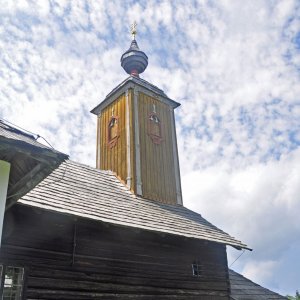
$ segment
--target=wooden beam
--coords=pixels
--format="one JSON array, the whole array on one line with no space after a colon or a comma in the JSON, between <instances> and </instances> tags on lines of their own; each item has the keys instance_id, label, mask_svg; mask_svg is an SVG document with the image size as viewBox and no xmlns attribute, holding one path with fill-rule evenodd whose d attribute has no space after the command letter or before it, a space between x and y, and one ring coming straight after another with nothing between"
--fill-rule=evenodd
<instances>
[{"instance_id":1,"label":"wooden beam","mask_svg":"<svg viewBox=\"0 0 300 300\"><path fill-rule=\"evenodd\" d=\"M11 151L12 149L16 151L16 152L20 152L28 155L32 155L35 159L42 161L48 162L49 160L53 160L57 161L58 160L62 161L64 159L68 158L68 155L59 152L54 149L47 148L41 147L37 145L33 145L22 141L8 139L0 136L0 151L3 150L7 150Z\"/></svg>"},{"instance_id":2,"label":"wooden beam","mask_svg":"<svg viewBox=\"0 0 300 300\"><path fill-rule=\"evenodd\" d=\"M6 149L8 150L6 151L1 152L0 159L10 162L12 161L16 153L16 151L11 149L10 150ZM0 149L1 151L1 146Z\"/></svg>"},{"instance_id":3,"label":"wooden beam","mask_svg":"<svg viewBox=\"0 0 300 300\"><path fill-rule=\"evenodd\" d=\"M49 164L56 164L59 159L53 155L49 156L48 157L48 153L45 152L51 152L47 150L46 150L39 152L41 151L35 152L37 151L31 151L31 149L23 148L13 145L8 144L6 145L0 145L0 151L3 151L8 153L12 152L16 153L17 152L26 155L35 160L44 163L51 165Z\"/></svg>"},{"instance_id":4,"label":"wooden beam","mask_svg":"<svg viewBox=\"0 0 300 300\"><path fill-rule=\"evenodd\" d=\"M46 166L48 165L42 163L38 163L31 171L24 176L15 184L9 189L7 198L6 207L6 211L22 196L26 193L41 181L45 176L44 177L46 169L48 174L49 172L49 166Z\"/></svg>"}]
</instances>

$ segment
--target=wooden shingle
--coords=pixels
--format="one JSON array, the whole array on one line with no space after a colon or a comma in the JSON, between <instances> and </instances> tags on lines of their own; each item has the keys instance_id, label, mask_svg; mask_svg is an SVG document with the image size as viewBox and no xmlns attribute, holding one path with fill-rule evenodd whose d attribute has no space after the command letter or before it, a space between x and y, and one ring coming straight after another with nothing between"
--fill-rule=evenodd
<instances>
[{"instance_id":1,"label":"wooden shingle","mask_svg":"<svg viewBox=\"0 0 300 300\"><path fill-rule=\"evenodd\" d=\"M246 278L240 274L230 269L229 270L229 276L231 288L231 299L236 300L272 300L270 299L283 300L288 298L282 296L263 287L257 284Z\"/></svg>"},{"instance_id":2,"label":"wooden shingle","mask_svg":"<svg viewBox=\"0 0 300 300\"><path fill-rule=\"evenodd\" d=\"M27 194L20 199L19 203L58 212L113 224L186 237L211 241L233 246L240 249L242 248L249 249L247 246L216 227L204 219L201 215L182 206L169 205L137 197L124 185L123 185L111 171L103 171L69 160L63 163L38 185Z\"/></svg>"}]
</instances>

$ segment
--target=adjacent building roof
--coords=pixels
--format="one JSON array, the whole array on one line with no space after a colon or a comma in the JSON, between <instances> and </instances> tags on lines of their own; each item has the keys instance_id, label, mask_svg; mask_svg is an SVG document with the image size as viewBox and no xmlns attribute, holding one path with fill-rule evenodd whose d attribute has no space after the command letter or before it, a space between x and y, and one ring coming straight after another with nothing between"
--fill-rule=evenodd
<instances>
[{"instance_id":1,"label":"adjacent building roof","mask_svg":"<svg viewBox=\"0 0 300 300\"><path fill-rule=\"evenodd\" d=\"M231 287L231 299L236 300L265 300L276 299L280 300L287 299L287 298L280 295L265 288L264 288L257 284L246 278L240 274L235 272L234 271L229 269L229 276Z\"/></svg>"},{"instance_id":2,"label":"adjacent building roof","mask_svg":"<svg viewBox=\"0 0 300 300\"><path fill-rule=\"evenodd\" d=\"M31 189L43 179L64 160L68 158L68 156L38 142L36 137L12 126L6 122L0 120L0 159L11 163L10 177L9 180L7 200L6 205L6 209L13 205L19 198Z\"/></svg>"},{"instance_id":3,"label":"adjacent building roof","mask_svg":"<svg viewBox=\"0 0 300 300\"><path fill-rule=\"evenodd\" d=\"M233 246L237 248L244 248L249 249L247 246L216 227L204 219L201 215L181 206L168 205L153 201L137 197L110 171L103 171L68 160L63 163L44 180L32 190L20 199L19 203L58 212L96 220L113 224L131 227L175 235L211 241Z\"/></svg>"},{"instance_id":4,"label":"adjacent building roof","mask_svg":"<svg viewBox=\"0 0 300 300\"><path fill-rule=\"evenodd\" d=\"M0 119L0 141L2 145L2 150L6 144L8 148L9 147L18 147L22 149L30 149L30 153L35 152L43 153L44 156L50 158L57 160L68 158L69 156L56 150L37 141L38 136L35 136L19 129Z\"/></svg>"}]
</instances>

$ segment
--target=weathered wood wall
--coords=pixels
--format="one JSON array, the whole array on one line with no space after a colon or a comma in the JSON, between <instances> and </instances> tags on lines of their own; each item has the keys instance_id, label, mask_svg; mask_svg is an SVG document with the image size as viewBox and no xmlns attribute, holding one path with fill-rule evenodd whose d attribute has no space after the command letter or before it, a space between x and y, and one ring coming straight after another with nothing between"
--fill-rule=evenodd
<instances>
[{"instance_id":1,"label":"weathered wood wall","mask_svg":"<svg viewBox=\"0 0 300 300\"><path fill-rule=\"evenodd\" d=\"M136 193L136 165L135 154L136 156L135 147L135 131L134 110L134 93L132 88L128 89L128 115L129 119L128 121L129 127L130 147L130 173L131 185L130 187L133 192Z\"/></svg>"},{"instance_id":2,"label":"weathered wood wall","mask_svg":"<svg viewBox=\"0 0 300 300\"><path fill-rule=\"evenodd\" d=\"M177 204L175 172L172 137L172 126L174 126L170 114L174 112L171 107L154 98L142 93L139 93L138 110L139 108L140 140L141 164L141 176L143 195L146 198L158 200L163 203L173 204ZM153 110L153 104L155 105L155 109L161 122L161 131L163 140L160 144L156 144L153 142L148 134L148 123L149 115Z\"/></svg>"},{"instance_id":3,"label":"weathered wood wall","mask_svg":"<svg viewBox=\"0 0 300 300\"><path fill-rule=\"evenodd\" d=\"M106 226L100 223L82 219L76 220L60 214L51 213L19 205L11 209L10 216L6 216L3 243L0 253L0 262L16 266L24 266L26 270L26 292L25 299L161 299L223 299L229 299L229 289L226 251L225 246L219 244L186 239L120 227ZM199 277L193 277L191 264L197 259L202 265L203 274Z\"/></svg>"},{"instance_id":4,"label":"weathered wood wall","mask_svg":"<svg viewBox=\"0 0 300 300\"><path fill-rule=\"evenodd\" d=\"M127 98L125 93L118 97L110 104L103 109L98 117L97 140L97 168L101 169L114 171L121 180L128 184L128 179L130 179L130 187L133 192L138 193L137 188L137 168L140 170L142 195L143 197L169 204L178 204L177 192L181 193L181 189L176 186L176 174L175 165L178 161L174 157L174 144L172 132L175 126L171 115L174 114L172 107L162 102L154 97L141 92L137 92L137 107L135 107L133 90L130 87ZM154 143L149 135L149 114L153 112L153 103L161 124L162 143L158 144ZM113 147L109 147L108 142L108 125L112 115L112 111L118 118L119 139ZM135 136L138 133L139 139L139 147L137 147ZM140 152L140 162L136 158L136 151Z\"/></svg>"},{"instance_id":5,"label":"weathered wood wall","mask_svg":"<svg viewBox=\"0 0 300 300\"><path fill-rule=\"evenodd\" d=\"M104 108L101 113L100 120L98 126L100 125L98 136L97 146L100 147L100 162L97 167L104 170L111 170L115 172L122 180L126 181L127 173L127 153L126 138L125 115L126 103L125 94L123 94L118 98L111 104ZM116 142L115 146L110 148L108 144L108 125L112 115L118 118L118 125L119 137Z\"/></svg>"},{"instance_id":6,"label":"weathered wood wall","mask_svg":"<svg viewBox=\"0 0 300 300\"><path fill-rule=\"evenodd\" d=\"M132 89L129 89L127 99L125 93L120 96L114 101L103 109L98 117L97 132L97 158L96 167L103 170L110 170L116 173L119 178L126 184L130 176L131 182L131 187L132 191L135 191L135 180L134 182L135 175L134 148L133 116L132 99ZM108 142L108 125L112 115L112 112L118 119L118 125L119 137L116 143L113 147L109 147ZM130 158L130 173L128 173L128 154ZM127 130L130 130L129 136L130 142L127 144ZM129 143L131 147L127 147ZM128 117L128 123L126 122Z\"/></svg>"}]
</instances>

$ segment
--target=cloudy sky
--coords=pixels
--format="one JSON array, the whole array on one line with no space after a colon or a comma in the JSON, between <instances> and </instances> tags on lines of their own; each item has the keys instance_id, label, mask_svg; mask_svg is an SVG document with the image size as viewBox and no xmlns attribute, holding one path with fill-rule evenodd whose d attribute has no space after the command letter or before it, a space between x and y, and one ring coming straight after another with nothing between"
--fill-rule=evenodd
<instances>
[{"instance_id":1,"label":"cloudy sky","mask_svg":"<svg viewBox=\"0 0 300 300\"><path fill-rule=\"evenodd\" d=\"M69 154L72 159L95 166L96 117L89 113L115 86L127 77L120 65L120 56L130 45L129 27L133 20L138 21L138 45L149 56L149 66L141 77L160 87L172 98L183 105L176 110L177 127L184 200L186 206L200 213L210 221L249 245L254 251L247 251L233 264L232 268L266 287L283 294L294 294L296 289L300 289L300 71L300 1L284 0L162 1L106 1L96 0L22 1L0 0L0 117L46 138L55 148ZM240 251L228 249L229 265L240 255Z\"/></svg>"}]
</instances>

